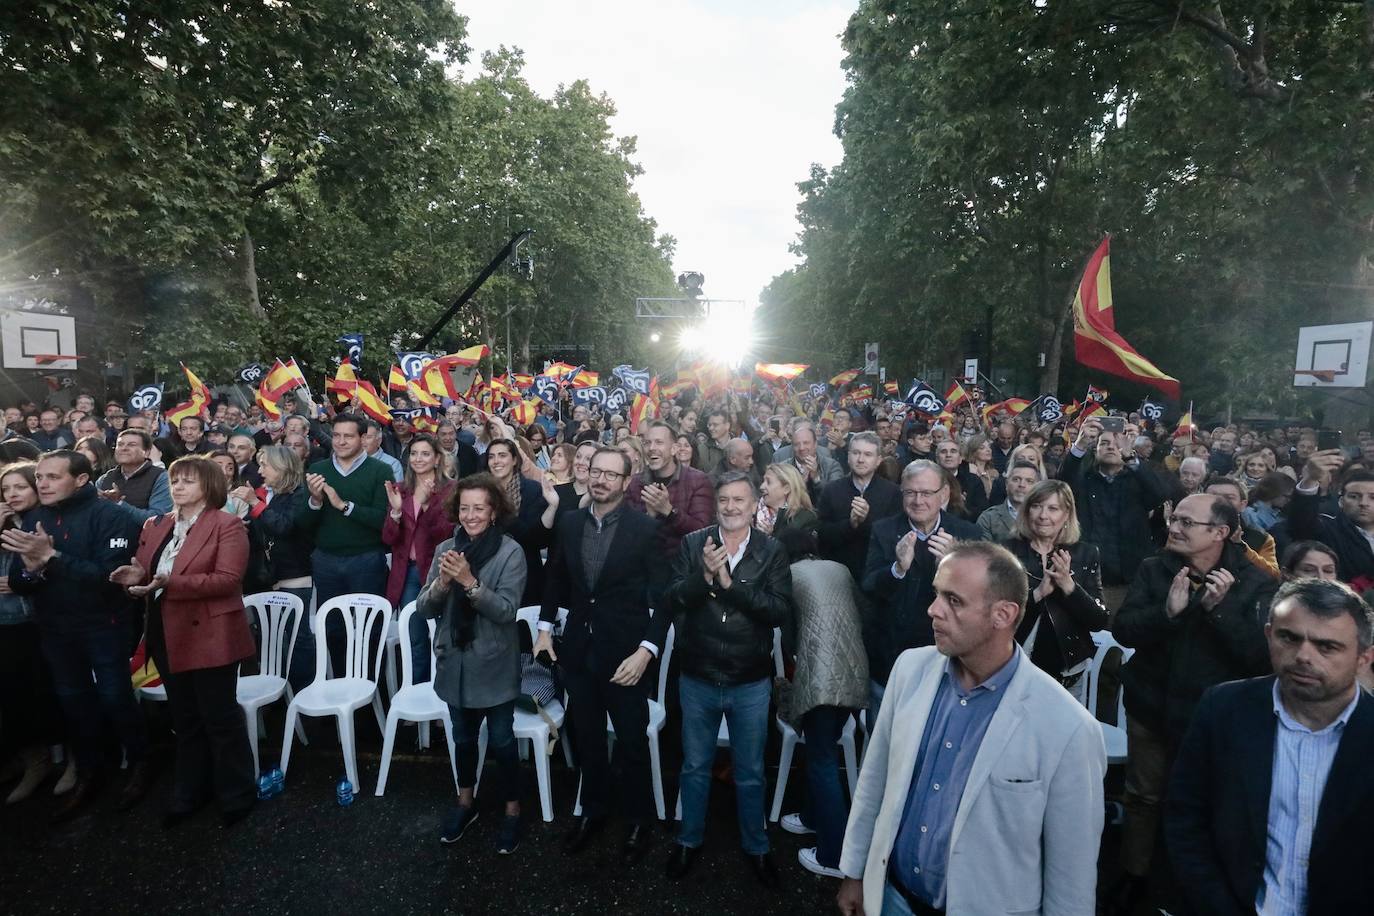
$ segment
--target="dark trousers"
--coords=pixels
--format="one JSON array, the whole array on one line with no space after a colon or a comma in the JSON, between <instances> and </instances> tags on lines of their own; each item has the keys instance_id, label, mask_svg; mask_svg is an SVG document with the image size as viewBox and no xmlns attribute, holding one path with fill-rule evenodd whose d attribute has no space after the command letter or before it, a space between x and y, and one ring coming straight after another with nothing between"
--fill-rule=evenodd
<instances>
[{"instance_id":1,"label":"dark trousers","mask_svg":"<svg viewBox=\"0 0 1374 916\"><path fill-rule=\"evenodd\" d=\"M385 557L379 546L378 552L349 556L341 556L317 549L312 554L312 574L315 591L317 610L330 600L341 595L357 593L385 596L388 571ZM333 674L340 677L345 673L346 631L341 618L334 614L326 625L326 640ZM376 634L378 640L383 629L379 627Z\"/></svg>"},{"instance_id":2,"label":"dark trousers","mask_svg":"<svg viewBox=\"0 0 1374 916\"><path fill-rule=\"evenodd\" d=\"M837 869L848 815L848 810L837 761L837 742L852 711L833 706L819 706L808 711L802 718L802 733L805 739L807 794L803 811L803 822L817 833L817 861L824 866Z\"/></svg>"},{"instance_id":3,"label":"dark trousers","mask_svg":"<svg viewBox=\"0 0 1374 916\"><path fill-rule=\"evenodd\" d=\"M53 690L52 680L41 652L39 630L32 621L0 626L0 760L26 747L51 745L62 742L61 715Z\"/></svg>"},{"instance_id":4,"label":"dark trousers","mask_svg":"<svg viewBox=\"0 0 1374 916\"><path fill-rule=\"evenodd\" d=\"M189 812L213 795L223 812L233 811L249 807L256 797L254 767L245 716L235 697L239 663L171 674L161 634L150 627L149 646L162 677L176 738L174 777L169 808L174 812Z\"/></svg>"},{"instance_id":5,"label":"dark trousers","mask_svg":"<svg viewBox=\"0 0 1374 916\"><path fill-rule=\"evenodd\" d=\"M653 677L657 666L652 664L646 669L640 684L629 688L610 683L610 676L623 658L598 674L579 664L565 664L563 669L564 685L568 692L574 749L582 776L581 799L584 816L600 818L607 815L612 795L619 794L624 815L632 822L647 823L655 817L650 756L647 736L648 706L643 680ZM615 731L615 754L613 762L607 751L606 721L608 714Z\"/></svg>"},{"instance_id":6,"label":"dark trousers","mask_svg":"<svg viewBox=\"0 0 1374 916\"><path fill-rule=\"evenodd\" d=\"M496 760L495 773L489 777L489 788L504 802L519 801L519 759L513 729L515 700L487 708L462 708L449 705L453 728L459 788L471 788L476 786L478 770L478 744L481 725L485 718L487 725L487 755Z\"/></svg>"},{"instance_id":7,"label":"dark trousers","mask_svg":"<svg viewBox=\"0 0 1374 916\"><path fill-rule=\"evenodd\" d=\"M131 764L140 761L146 755L148 742L144 719L133 692L126 641L127 635L122 618L59 631L47 626L40 631L42 651L52 676L54 690L66 720L79 771L85 777L119 763L106 754L104 741L107 727L113 730Z\"/></svg>"}]
</instances>

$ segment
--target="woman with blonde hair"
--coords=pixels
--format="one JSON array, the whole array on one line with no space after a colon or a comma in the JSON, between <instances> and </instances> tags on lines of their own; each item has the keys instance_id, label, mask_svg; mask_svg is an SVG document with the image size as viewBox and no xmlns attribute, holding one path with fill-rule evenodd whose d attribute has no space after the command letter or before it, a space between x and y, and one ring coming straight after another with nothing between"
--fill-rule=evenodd
<instances>
[{"instance_id":1,"label":"woman with blonde hair","mask_svg":"<svg viewBox=\"0 0 1374 916\"><path fill-rule=\"evenodd\" d=\"M1099 551L1096 546L1081 540L1072 487L1060 480L1046 480L1035 485L1027 496L1015 523L1016 534L1003 543L1020 561L1027 571L1030 589L1026 610L1015 635L1035 665L1054 677L1079 699L1084 699L1085 674L1095 651L1091 631L1106 629L1110 622L1109 612L1102 601Z\"/></svg>"},{"instance_id":2,"label":"woman with blonde hair","mask_svg":"<svg viewBox=\"0 0 1374 916\"><path fill-rule=\"evenodd\" d=\"M818 526L818 517L800 472L790 463L768 464L760 489L760 495L754 524L761 532L777 537L785 528L797 528L813 536Z\"/></svg>"}]
</instances>

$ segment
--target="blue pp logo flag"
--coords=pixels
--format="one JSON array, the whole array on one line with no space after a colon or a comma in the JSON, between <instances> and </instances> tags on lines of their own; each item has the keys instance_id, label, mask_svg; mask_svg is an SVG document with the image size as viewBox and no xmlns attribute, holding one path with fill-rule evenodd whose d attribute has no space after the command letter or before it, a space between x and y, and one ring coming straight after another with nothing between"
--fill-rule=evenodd
<instances>
[{"instance_id":1,"label":"blue pp logo flag","mask_svg":"<svg viewBox=\"0 0 1374 916\"><path fill-rule=\"evenodd\" d=\"M811 397L819 399L827 394L827 385L824 383L814 383L810 385L809 390Z\"/></svg>"},{"instance_id":2,"label":"blue pp logo flag","mask_svg":"<svg viewBox=\"0 0 1374 916\"><path fill-rule=\"evenodd\" d=\"M611 391L607 396L605 402L606 409L613 412L618 412L624 409L625 405L631 400L631 394L625 387L617 387Z\"/></svg>"},{"instance_id":3,"label":"blue pp logo flag","mask_svg":"<svg viewBox=\"0 0 1374 916\"><path fill-rule=\"evenodd\" d=\"M408 381L418 380L423 374L425 367L437 358L436 354L421 352L408 352L398 354L400 368Z\"/></svg>"},{"instance_id":4,"label":"blue pp logo flag","mask_svg":"<svg viewBox=\"0 0 1374 916\"><path fill-rule=\"evenodd\" d=\"M592 387L570 390L573 403L577 405L605 405L608 397L606 389L600 385Z\"/></svg>"},{"instance_id":5,"label":"blue pp logo flag","mask_svg":"<svg viewBox=\"0 0 1374 916\"><path fill-rule=\"evenodd\" d=\"M649 394L653 374L647 369L634 369L628 365L622 365L614 368L612 374L621 380L629 391L643 395Z\"/></svg>"},{"instance_id":6,"label":"blue pp logo flag","mask_svg":"<svg viewBox=\"0 0 1374 916\"><path fill-rule=\"evenodd\" d=\"M939 415L945 408L945 401L927 384L917 379L905 396L904 401L918 412L933 417Z\"/></svg>"},{"instance_id":7,"label":"blue pp logo flag","mask_svg":"<svg viewBox=\"0 0 1374 916\"><path fill-rule=\"evenodd\" d=\"M129 412L133 414L148 410L156 410L161 406L163 394L163 383L157 383L143 386L134 392L129 399Z\"/></svg>"},{"instance_id":8,"label":"blue pp logo flag","mask_svg":"<svg viewBox=\"0 0 1374 916\"><path fill-rule=\"evenodd\" d=\"M340 336L336 341L345 346L345 358L349 360L352 365L356 367L360 365L364 346L364 335L360 333L351 333Z\"/></svg>"},{"instance_id":9,"label":"blue pp logo flag","mask_svg":"<svg viewBox=\"0 0 1374 916\"><path fill-rule=\"evenodd\" d=\"M534 378L534 395L550 406L556 406L559 396L559 387L558 380L546 375L539 375Z\"/></svg>"}]
</instances>

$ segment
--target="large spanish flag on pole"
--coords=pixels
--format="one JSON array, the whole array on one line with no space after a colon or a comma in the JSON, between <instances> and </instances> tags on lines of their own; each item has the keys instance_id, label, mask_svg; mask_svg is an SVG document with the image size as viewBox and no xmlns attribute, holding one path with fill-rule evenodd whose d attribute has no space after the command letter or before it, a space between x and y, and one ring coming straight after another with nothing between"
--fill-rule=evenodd
<instances>
[{"instance_id":1,"label":"large spanish flag on pole","mask_svg":"<svg viewBox=\"0 0 1374 916\"><path fill-rule=\"evenodd\" d=\"M1166 374L1134 349L1115 331L1111 291L1109 253L1110 237L1106 237L1090 258L1073 301L1075 355L1079 363L1113 375L1134 380L1158 389L1177 401L1180 397L1179 380Z\"/></svg>"}]
</instances>

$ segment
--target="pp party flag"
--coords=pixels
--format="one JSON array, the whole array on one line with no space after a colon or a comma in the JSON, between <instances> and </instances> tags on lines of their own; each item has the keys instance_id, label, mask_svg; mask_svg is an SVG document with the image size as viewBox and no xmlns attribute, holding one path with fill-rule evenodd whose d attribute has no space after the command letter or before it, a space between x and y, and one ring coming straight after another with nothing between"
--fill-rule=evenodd
<instances>
[{"instance_id":1,"label":"pp party flag","mask_svg":"<svg viewBox=\"0 0 1374 916\"><path fill-rule=\"evenodd\" d=\"M211 393L208 387L188 368L182 362L181 367L188 381L191 393L191 401L199 399L203 405L208 404L211 400Z\"/></svg>"},{"instance_id":2,"label":"pp party flag","mask_svg":"<svg viewBox=\"0 0 1374 916\"><path fill-rule=\"evenodd\" d=\"M336 342L344 345L344 359L355 365L361 365L364 342L364 335L360 333L350 333L341 335Z\"/></svg>"},{"instance_id":3,"label":"pp party flag","mask_svg":"<svg viewBox=\"0 0 1374 916\"><path fill-rule=\"evenodd\" d=\"M1090 258L1073 301L1075 356L1081 364L1117 376L1134 380L1158 389L1175 400L1180 398L1179 381L1165 373L1129 345L1115 330L1110 277L1110 237L1106 237Z\"/></svg>"},{"instance_id":4,"label":"pp party flag","mask_svg":"<svg viewBox=\"0 0 1374 916\"><path fill-rule=\"evenodd\" d=\"M848 384L856 379L861 373L861 369L850 369L839 372L828 381L831 386L838 387Z\"/></svg>"},{"instance_id":5,"label":"pp party flag","mask_svg":"<svg viewBox=\"0 0 1374 916\"><path fill-rule=\"evenodd\" d=\"M571 392L572 402L576 405L603 405L607 398L607 390L601 386L583 388L574 388Z\"/></svg>"},{"instance_id":6,"label":"pp party flag","mask_svg":"<svg viewBox=\"0 0 1374 916\"><path fill-rule=\"evenodd\" d=\"M1035 416L1041 424L1055 423L1064 418L1063 406L1056 395L1046 394L1037 399L1035 410Z\"/></svg>"},{"instance_id":7,"label":"pp party flag","mask_svg":"<svg viewBox=\"0 0 1374 916\"><path fill-rule=\"evenodd\" d=\"M635 369L627 364L615 367L612 371L613 375L619 379L630 392L647 395L651 384L652 374L648 368L642 369Z\"/></svg>"},{"instance_id":8,"label":"pp party flag","mask_svg":"<svg viewBox=\"0 0 1374 916\"><path fill-rule=\"evenodd\" d=\"M1089 384L1087 389L1086 398L1088 400L1095 401L1101 403L1105 403L1109 396L1109 391L1105 389L1099 388Z\"/></svg>"},{"instance_id":9,"label":"pp party flag","mask_svg":"<svg viewBox=\"0 0 1374 916\"><path fill-rule=\"evenodd\" d=\"M814 399L819 399L825 397L828 391L827 383L819 382L809 385L809 394Z\"/></svg>"},{"instance_id":10,"label":"pp party flag","mask_svg":"<svg viewBox=\"0 0 1374 916\"><path fill-rule=\"evenodd\" d=\"M536 375L534 379L533 391L536 397L552 407L557 405L559 396L559 384L557 379L546 375Z\"/></svg>"},{"instance_id":11,"label":"pp party flag","mask_svg":"<svg viewBox=\"0 0 1374 916\"><path fill-rule=\"evenodd\" d=\"M417 380L421 378L426 367L437 358L437 354L418 351L398 353L399 366L406 379Z\"/></svg>"},{"instance_id":12,"label":"pp party flag","mask_svg":"<svg viewBox=\"0 0 1374 916\"><path fill-rule=\"evenodd\" d=\"M1142 419L1157 422L1163 418L1166 412L1166 405L1146 399L1143 400L1139 410Z\"/></svg>"},{"instance_id":13,"label":"pp party flag","mask_svg":"<svg viewBox=\"0 0 1374 916\"><path fill-rule=\"evenodd\" d=\"M623 387L616 387L608 392L604 407L606 411L616 413L622 411L626 405L630 403L634 393Z\"/></svg>"},{"instance_id":14,"label":"pp party flag","mask_svg":"<svg viewBox=\"0 0 1374 916\"><path fill-rule=\"evenodd\" d=\"M905 400L916 411L929 417L935 417L945 410L946 406L945 401L925 382L918 380L907 393Z\"/></svg>"},{"instance_id":15,"label":"pp party flag","mask_svg":"<svg viewBox=\"0 0 1374 916\"><path fill-rule=\"evenodd\" d=\"M757 362L755 366L755 373L761 378L768 382L773 384L789 382L797 377L809 367L807 364L770 363Z\"/></svg>"},{"instance_id":16,"label":"pp party flag","mask_svg":"<svg viewBox=\"0 0 1374 916\"><path fill-rule=\"evenodd\" d=\"M399 408L390 410L389 414L393 421L403 421L418 426L418 419L422 417L427 416L429 412L427 408L419 407L421 408Z\"/></svg>"},{"instance_id":17,"label":"pp party flag","mask_svg":"<svg viewBox=\"0 0 1374 916\"><path fill-rule=\"evenodd\" d=\"M131 415L147 410L156 410L161 407L164 388L163 383L155 383L141 387L132 394L128 403L128 408Z\"/></svg>"}]
</instances>

